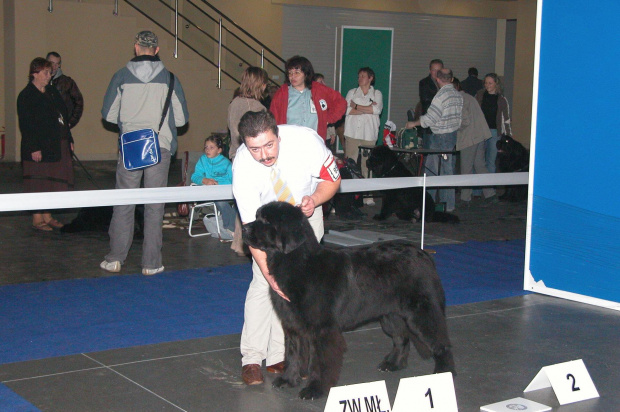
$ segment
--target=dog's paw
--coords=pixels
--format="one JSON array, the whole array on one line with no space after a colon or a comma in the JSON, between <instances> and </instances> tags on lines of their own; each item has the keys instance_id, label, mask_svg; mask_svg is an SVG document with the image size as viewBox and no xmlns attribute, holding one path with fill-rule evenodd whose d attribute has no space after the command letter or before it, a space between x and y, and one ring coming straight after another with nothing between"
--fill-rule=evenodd
<instances>
[{"instance_id":1,"label":"dog's paw","mask_svg":"<svg viewBox=\"0 0 620 412\"><path fill-rule=\"evenodd\" d=\"M321 385L319 381L312 381L304 388L299 392L299 398L306 400L311 400L319 398L323 396L323 390L321 389Z\"/></svg>"},{"instance_id":2,"label":"dog's paw","mask_svg":"<svg viewBox=\"0 0 620 412\"><path fill-rule=\"evenodd\" d=\"M378 366L378 370L382 371L383 372L392 372L400 370L406 368L407 364L405 361L402 365L397 363L384 360Z\"/></svg>"},{"instance_id":3,"label":"dog's paw","mask_svg":"<svg viewBox=\"0 0 620 412\"><path fill-rule=\"evenodd\" d=\"M272 384L270 385L276 388L282 388L285 386L291 387L298 386L290 383L292 382L287 379L285 379L281 376L278 376L278 377L274 379Z\"/></svg>"},{"instance_id":4,"label":"dog's paw","mask_svg":"<svg viewBox=\"0 0 620 412\"><path fill-rule=\"evenodd\" d=\"M435 367L433 373L437 374L438 373L451 372L456 377L456 369L454 360L452 354L450 350L449 350L439 356L434 356L435 362Z\"/></svg>"}]
</instances>

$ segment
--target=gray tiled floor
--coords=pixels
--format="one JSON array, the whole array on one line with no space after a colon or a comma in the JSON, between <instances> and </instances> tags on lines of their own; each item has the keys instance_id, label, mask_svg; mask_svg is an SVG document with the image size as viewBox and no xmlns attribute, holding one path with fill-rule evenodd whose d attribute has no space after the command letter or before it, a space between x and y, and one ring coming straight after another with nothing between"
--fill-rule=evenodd
<instances>
[{"instance_id":1,"label":"gray tiled floor","mask_svg":"<svg viewBox=\"0 0 620 412\"><path fill-rule=\"evenodd\" d=\"M267 376L266 386L246 387L240 379L239 335L231 335L0 365L0 381L43 411L194 411L217 410L240 411L322 411L326 399L309 402L298 400L297 389L274 390L269 384L274 376ZM601 395L600 399L559 407L551 389L528 393L525 397L550 405L562 412L602 411L607 412L620 411L620 360L617 349L620 336L620 313L608 310L539 295L528 296L457 306L448 308L449 326L459 374L454 381L460 411L477 411L481 405L524 395L522 391L543 366L583 358ZM30 228L30 218L26 212L0 213L0 261L4 263L0 276L0 285L61 279L110 276L97 267L108 247L107 233L58 234L36 232ZM456 208L462 223L457 225L430 223L426 225L425 245L478 241L520 239L525 238L526 204L500 203L486 207L476 204L468 208ZM413 354L408 369L392 374L379 373L375 367L389 349L390 342L374 324L347 334L348 349L340 383L348 384L385 379L392 403L401 377L429 374L433 365ZM164 263L167 270L219 266L248 262L230 251L227 245L210 238L189 238L185 230L168 229L164 231ZM390 219L379 224L370 217L379 210L380 199L375 207L363 207L368 216L360 221L346 221L330 215L325 228L341 231L360 229L399 235L419 242L420 224ZM21 183L19 166L0 163L1 193L19 192ZM113 188L114 172L109 162L84 162L102 188ZM140 241L136 241L121 274L138 273ZM76 168L77 190L93 189L82 171ZM171 169L170 187L181 179L178 164ZM65 221L70 221L77 211L65 211L58 214Z\"/></svg>"},{"instance_id":2,"label":"gray tiled floor","mask_svg":"<svg viewBox=\"0 0 620 412\"><path fill-rule=\"evenodd\" d=\"M477 411L481 405L521 396L552 406L557 412L620 411L620 395L616 389L620 380L620 360L617 354L617 344L620 340L620 313L590 306L539 295L529 295L494 301L448 307L448 319L458 373L455 379L455 390L460 411ZM247 387L240 380L239 335L223 336L10 364L0 365L0 381L42 411L197 411L216 410L239 411L323 411L326 399L302 401L297 398L298 389L275 389L270 386L273 376L266 373L266 385ZM339 384L348 384L385 380L392 404L401 378L432 373L432 361L422 361L415 353L411 356L408 369L394 373L380 373L375 367L390 348L390 342L377 325L372 324L345 335L349 347ZM600 398L560 407L551 388L523 394L523 390L542 367L575 359L583 359L600 394Z\"/></svg>"}]
</instances>

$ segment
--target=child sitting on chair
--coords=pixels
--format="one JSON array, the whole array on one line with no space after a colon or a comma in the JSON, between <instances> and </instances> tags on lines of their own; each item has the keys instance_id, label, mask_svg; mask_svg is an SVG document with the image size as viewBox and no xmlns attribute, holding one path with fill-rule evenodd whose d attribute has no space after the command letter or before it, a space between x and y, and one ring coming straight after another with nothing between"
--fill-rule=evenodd
<instances>
[{"instance_id":1,"label":"child sitting on chair","mask_svg":"<svg viewBox=\"0 0 620 412\"><path fill-rule=\"evenodd\" d=\"M204 148L205 154L202 155L195 166L195 170L191 177L192 182L198 185L207 185L232 184L232 166L230 160L225 157L221 154L223 149L223 142L221 138L217 136L210 136L205 139ZM220 227L221 240L232 241L233 234L235 227L235 222L236 212L228 201L215 201L216 206L221 215L224 228ZM217 237L217 233L209 222L208 217L204 217L205 225L213 237Z\"/></svg>"}]
</instances>

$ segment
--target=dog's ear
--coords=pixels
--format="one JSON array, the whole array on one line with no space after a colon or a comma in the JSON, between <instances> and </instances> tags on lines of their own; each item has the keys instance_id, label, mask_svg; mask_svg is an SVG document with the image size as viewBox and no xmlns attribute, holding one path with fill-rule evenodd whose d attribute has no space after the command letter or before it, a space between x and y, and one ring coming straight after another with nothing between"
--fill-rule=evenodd
<instances>
[{"instance_id":1,"label":"dog's ear","mask_svg":"<svg viewBox=\"0 0 620 412\"><path fill-rule=\"evenodd\" d=\"M274 238L276 249L286 254L291 252L299 247L305 240L303 225L306 220L301 209L284 202L278 202L273 204L269 209L275 212L270 221L275 233Z\"/></svg>"},{"instance_id":2,"label":"dog's ear","mask_svg":"<svg viewBox=\"0 0 620 412\"><path fill-rule=\"evenodd\" d=\"M276 236L276 241L279 250L286 254L291 252L296 249L304 243L306 238L305 233L301 225L295 224L287 225L286 230L280 230Z\"/></svg>"}]
</instances>

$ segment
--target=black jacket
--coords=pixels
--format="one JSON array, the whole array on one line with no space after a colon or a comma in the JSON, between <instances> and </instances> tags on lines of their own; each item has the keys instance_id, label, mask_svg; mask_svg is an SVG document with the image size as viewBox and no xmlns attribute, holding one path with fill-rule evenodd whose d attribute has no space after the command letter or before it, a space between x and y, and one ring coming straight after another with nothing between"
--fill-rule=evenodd
<instances>
[{"instance_id":1,"label":"black jacket","mask_svg":"<svg viewBox=\"0 0 620 412\"><path fill-rule=\"evenodd\" d=\"M33 152L42 151L42 162L56 162L61 160L61 148L60 141L63 133L67 133L69 137L69 143L74 142L66 125L68 116L66 107L58 91L55 87L48 85L45 94L40 92L30 81L19 95L17 101L17 111L19 119L19 127L22 135L21 146L21 159L31 161ZM59 113L64 118L65 126L61 125L59 121Z\"/></svg>"},{"instance_id":2,"label":"black jacket","mask_svg":"<svg viewBox=\"0 0 620 412\"><path fill-rule=\"evenodd\" d=\"M428 109L430 106L433 99L438 91L437 86L430 75L419 81L419 91L420 101L422 105L422 114L426 114Z\"/></svg>"},{"instance_id":3,"label":"black jacket","mask_svg":"<svg viewBox=\"0 0 620 412\"><path fill-rule=\"evenodd\" d=\"M484 88L484 82L480 79L474 76L470 76L461 82L461 89L467 93L475 97L477 92L483 88Z\"/></svg>"}]
</instances>

